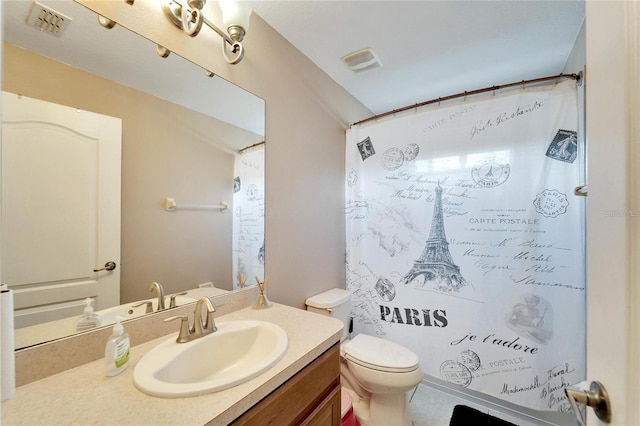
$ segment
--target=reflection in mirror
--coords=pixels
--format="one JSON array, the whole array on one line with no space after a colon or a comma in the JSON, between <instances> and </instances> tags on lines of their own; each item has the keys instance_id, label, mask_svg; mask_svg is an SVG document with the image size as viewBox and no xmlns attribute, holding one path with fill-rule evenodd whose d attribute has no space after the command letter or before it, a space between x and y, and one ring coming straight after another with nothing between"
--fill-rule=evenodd
<instances>
[{"instance_id":1,"label":"reflection in mirror","mask_svg":"<svg viewBox=\"0 0 640 426\"><path fill-rule=\"evenodd\" d=\"M204 70L174 54L165 59L158 57L154 43L118 26L108 31L99 25L95 14L70 0L37 2L17 1L3 3L3 135L2 146L3 218L1 263L2 281L14 290L16 349L74 333L87 306L103 317L102 325L119 315L129 319L157 309L160 291L152 288L152 281L160 284L166 305L187 303L201 296L225 293L239 287L239 280L249 286L264 275L264 101L216 76L208 78ZM69 18L68 27L58 36L36 29L27 22L32 8L44 6ZM54 116L96 119L95 124L52 121ZM121 205L106 224L100 207L113 210ZM114 170L97 164L104 159L118 160ZM167 210L166 199L173 198L177 208ZM52 173L61 169L67 173L61 177ZM113 177L106 191L101 184ZM111 260L117 268L105 268ZM107 137L93 133L106 130ZM225 202L229 209L215 208ZM50 114L49 107L61 110ZM38 117L25 115L37 111Z\"/></svg>"}]
</instances>

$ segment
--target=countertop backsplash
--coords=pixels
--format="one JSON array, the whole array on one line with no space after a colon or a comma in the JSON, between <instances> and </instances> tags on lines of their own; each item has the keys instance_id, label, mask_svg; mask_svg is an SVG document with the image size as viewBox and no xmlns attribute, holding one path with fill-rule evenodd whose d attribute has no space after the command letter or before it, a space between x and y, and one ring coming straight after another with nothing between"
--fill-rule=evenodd
<instances>
[{"instance_id":1,"label":"countertop backsplash","mask_svg":"<svg viewBox=\"0 0 640 426\"><path fill-rule=\"evenodd\" d=\"M15 355L16 386L18 387L90 362L104 357L105 344L112 332L113 326L107 326L99 329L82 333L61 339L18 350ZM192 320L195 302L154 314L130 320L123 323L125 330L130 336L132 347L169 334L178 330L176 322L165 323L163 319L180 314L187 315ZM217 308L216 317L227 314L251 305L258 296L258 290L255 286L214 297Z\"/></svg>"}]
</instances>

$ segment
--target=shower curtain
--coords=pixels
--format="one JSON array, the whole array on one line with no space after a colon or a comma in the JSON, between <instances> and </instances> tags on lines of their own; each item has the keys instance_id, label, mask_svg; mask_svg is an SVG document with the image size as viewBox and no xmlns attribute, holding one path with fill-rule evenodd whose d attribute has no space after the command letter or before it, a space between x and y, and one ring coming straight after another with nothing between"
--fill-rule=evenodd
<instances>
[{"instance_id":1,"label":"shower curtain","mask_svg":"<svg viewBox=\"0 0 640 426\"><path fill-rule=\"evenodd\" d=\"M527 88L496 94L353 127L347 132L346 157L346 191L347 287L352 294L354 330L396 341L417 352L425 375L534 409L549 411L569 411L563 388L585 379L585 294L584 197L574 196L574 188L582 183L584 153L578 142L577 88L574 80L550 86Z\"/></svg>"},{"instance_id":2,"label":"shower curtain","mask_svg":"<svg viewBox=\"0 0 640 426\"><path fill-rule=\"evenodd\" d=\"M235 157L235 177L233 183L233 204L234 208L233 227L232 257L233 265L234 289L240 288L240 281L244 279L247 287L256 285L255 276L264 281L264 151L264 145L249 149Z\"/></svg>"}]
</instances>

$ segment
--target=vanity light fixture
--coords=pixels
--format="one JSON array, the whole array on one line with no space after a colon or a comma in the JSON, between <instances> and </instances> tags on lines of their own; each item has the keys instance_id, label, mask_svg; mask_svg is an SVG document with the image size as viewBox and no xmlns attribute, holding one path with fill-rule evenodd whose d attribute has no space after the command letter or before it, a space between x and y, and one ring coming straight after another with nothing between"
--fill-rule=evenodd
<instances>
[{"instance_id":1,"label":"vanity light fixture","mask_svg":"<svg viewBox=\"0 0 640 426\"><path fill-rule=\"evenodd\" d=\"M207 0L162 0L162 8L167 18L175 25L191 37L197 37L204 23L223 38L222 49L225 60L231 64L238 64L243 58L245 52L241 43L249 26L249 20L252 10L236 1L232 0L218 0L219 5L222 11L222 19L228 33L226 33L215 25L205 17L202 10Z\"/></svg>"}]
</instances>

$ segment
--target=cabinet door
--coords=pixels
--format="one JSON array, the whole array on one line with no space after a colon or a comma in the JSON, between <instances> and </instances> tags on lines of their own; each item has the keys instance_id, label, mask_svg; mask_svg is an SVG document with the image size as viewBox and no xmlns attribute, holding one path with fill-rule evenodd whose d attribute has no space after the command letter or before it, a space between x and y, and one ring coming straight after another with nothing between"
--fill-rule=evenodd
<instances>
[{"instance_id":1,"label":"cabinet door","mask_svg":"<svg viewBox=\"0 0 640 426\"><path fill-rule=\"evenodd\" d=\"M341 423L341 387L337 386L332 392L301 424L301 426L339 426Z\"/></svg>"}]
</instances>

